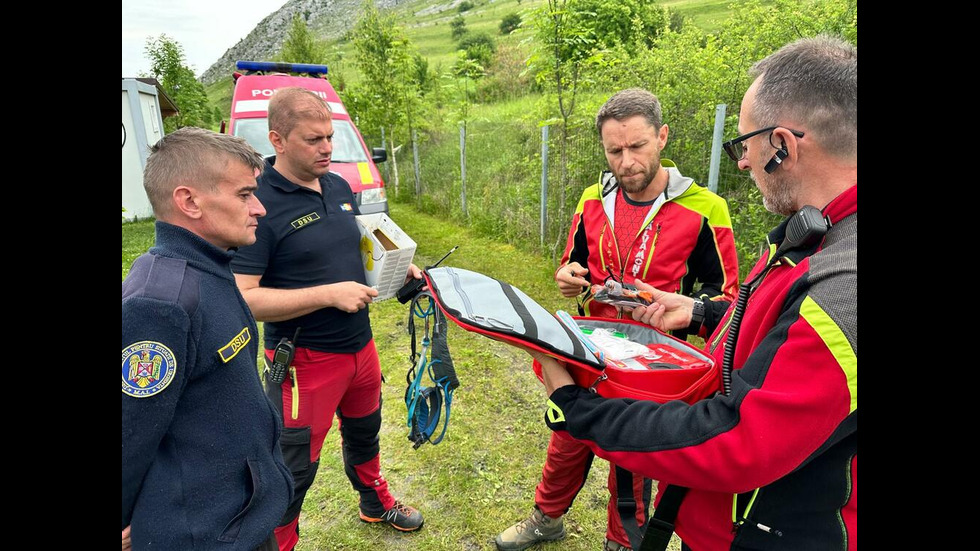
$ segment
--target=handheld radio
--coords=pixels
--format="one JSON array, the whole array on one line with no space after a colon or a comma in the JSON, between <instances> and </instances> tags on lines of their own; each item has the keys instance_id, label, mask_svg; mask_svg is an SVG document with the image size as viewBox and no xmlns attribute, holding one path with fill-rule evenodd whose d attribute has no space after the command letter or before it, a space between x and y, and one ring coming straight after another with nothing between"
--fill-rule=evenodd
<instances>
[{"instance_id":1,"label":"handheld radio","mask_svg":"<svg viewBox=\"0 0 980 551\"><path fill-rule=\"evenodd\" d=\"M289 367L292 362L295 352L295 343L298 337L300 330L298 326L291 341L284 336L278 344L275 349L271 365L267 364L268 376L271 381L276 384L281 384L284 380Z\"/></svg>"}]
</instances>

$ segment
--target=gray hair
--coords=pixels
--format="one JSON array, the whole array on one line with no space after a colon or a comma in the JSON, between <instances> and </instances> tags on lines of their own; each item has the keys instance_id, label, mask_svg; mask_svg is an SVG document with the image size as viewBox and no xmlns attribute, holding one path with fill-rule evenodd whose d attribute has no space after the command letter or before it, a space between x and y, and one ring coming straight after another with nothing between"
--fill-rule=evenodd
<instances>
[{"instance_id":1,"label":"gray hair","mask_svg":"<svg viewBox=\"0 0 980 551\"><path fill-rule=\"evenodd\" d=\"M857 151L857 54L856 47L838 38L821 35L816 37L801 39L788 44L752 66L749 74L760 79L753 105L752 118L762 127L784 124L787 118L798 121L806 126L814 141L829 154L844 158L856 157Z\"/></svg>"},{"instance_id":2,"label":"gray hair","mask_svg":"<svg viewBox=\"0 0 980 551\"><path fill-rule=\"evenodd\" d=\"M602 125L609 119L620 121L636 116L643 116L652 127L659 132L661 125L661 108L658 98L649 91L638 88L630 88L618 92L608 99L604 105L600 108L596 117L596 128L601 139L602 133Z\"/></svg>"},{"instance_id":3,"label":"gray hair","mask_svg":"<svg viewBox=\"0 0 980 551\"><path fill-rule=\"evenodd\" d=\"M172 212L172 193L178 186L185 185L210 192L216 191L229 162L238 161L254 169L262 170L265 161L243 138L194 127L184 127L164 137L151 147L143 175L143 184L156 218L163 218Z\"/></svg>"}]
</instances>

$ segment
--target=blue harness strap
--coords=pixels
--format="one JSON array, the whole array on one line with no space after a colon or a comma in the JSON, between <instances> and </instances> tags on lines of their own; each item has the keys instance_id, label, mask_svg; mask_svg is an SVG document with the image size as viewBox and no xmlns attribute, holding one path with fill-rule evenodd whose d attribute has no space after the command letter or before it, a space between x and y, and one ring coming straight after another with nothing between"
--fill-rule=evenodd
<instances>
[{"instance_id":1,"label":"blue harness strap","mask_svg":"<svg viewBox=\"0 0 980 551\"><path fill-rule=\"evenodd\" d=\"M437 444L441 442L447 431L450 417L453 394L459 384L449 351L447 337L448 325L441 311L437 308L433 296L427 291L423 291L412 299L409 310L408 331L412 338L411 343L410 367L406 376L407 386L405 396L407 415L407 424L410 428L408 439L413 442L415 450L426 442ZM421 350L417 350L417 320L423 324ZM422 380L426 373L434 386L423 386ZM443 421L441 433L433 439L441 419Z\"/></svg>"}]
</instances>

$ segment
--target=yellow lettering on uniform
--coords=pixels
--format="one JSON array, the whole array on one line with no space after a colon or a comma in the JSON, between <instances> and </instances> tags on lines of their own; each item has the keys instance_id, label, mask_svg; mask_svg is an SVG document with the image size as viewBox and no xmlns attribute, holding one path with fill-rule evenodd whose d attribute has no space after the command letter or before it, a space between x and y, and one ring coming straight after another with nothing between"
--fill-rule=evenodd
<instances>
[{"instance_id":1,"label":"yellow lettering on uniform","mask_svg":"<svg viewBox=\"0 0 980 551\"><path fill-rule=\"evenodd\" d=\"M218 351L219 356L224 363L231 361L237 354L251 340L251 336L248 327L244 327L240 333L233 338L230 342L220 349Z\"/></svg>"},{"instance_id":2,"label":"yellow lettering on uniform","mask_svg":"<svg viewBox=\"0 0 980 551\"><path fill-rule=\"evenodd\" d=\"M308 214L303 216L291 222L291 224L294 228L298 229L310 223L320 219L320 216L315 212Z\"/></svg>"}]
</instances>

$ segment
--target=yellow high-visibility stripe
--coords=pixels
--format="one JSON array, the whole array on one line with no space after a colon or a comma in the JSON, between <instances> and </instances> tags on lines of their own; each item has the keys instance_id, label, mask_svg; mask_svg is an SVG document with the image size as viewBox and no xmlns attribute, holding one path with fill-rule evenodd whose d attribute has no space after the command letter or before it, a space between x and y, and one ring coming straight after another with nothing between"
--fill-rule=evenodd
<instances>
[{"instance_id":1,"label":"yellow high-visibility stripe","mask_svg":"<svg viewBox=\"0 0 980 551\"><path fill-rule=\"evenodd\" d=\"M709 220L709 224L716 227L721 227L732 228L732 223L730 214L724 206L724 200L716 195L698 194L688 195L689 192L695 189L695 186L702 187L693 183L689 190L673 201L687 208L696 212Z\"/></svg>"},{"instance_id":2,"label":"yellow high-visibility stripe","mask_svg":"<svg viewBox=\"0 0 980 551\"><path fill-rule=\"evenodd\" d=\"M660 234L661 228L658 226L649 251L647 254L646 262L643 268L641 279L646 280L649 268L650 268L656 247L657 242Z\"/></svg>"},{"instance_id":3,"label":"yellow high-visibility stripe","mask_svg":"<svg viewBox=\"0 0 980 551\"><path fill-rule=\"evenodd\" d=\"M291 419L295 420L298 419L299 409L299 399L298 378L295 366L290 366L289 371L292 381L292 396Z\"/></svg>"},{"instance_id":4,"label":"yellow high-visibility stripe","mask_svg":"<svg viewBox=\"0 0 980 551\"><path fill-rule=\"evenodd\" d=\"M857 356L841 329L833 320L809 295L804 300L800 309L801 316L816 332L838 363L845 375L850 396L850 405L849 414L857 410Z\"/></svg>"},{"instance_id":5,"label":"yellow high-visibility stripe","mask_svg":"<svg viewBox=\"0 0 980 551\"><path fill-rule=\"evenodd\" d=\"M374 182L374 180L369 167L366 162L357 163L357 167L362 184L370 184Z\"/></svg>"},{"instance_id":6,"label":"yellow high-visibility stripe","mask_svg":"<svg viewBox=\"0 0 980 551\"><path fill-rule=\"evenodd\" d=\"M739 519L737 513L737 504L738 494L733 494L732 511L732 522L739 525L743 524L745 519L747 519L749 513L760 490L760 488L756 488L753 492L748 504Z\"/></svg>"}]
</instances>

